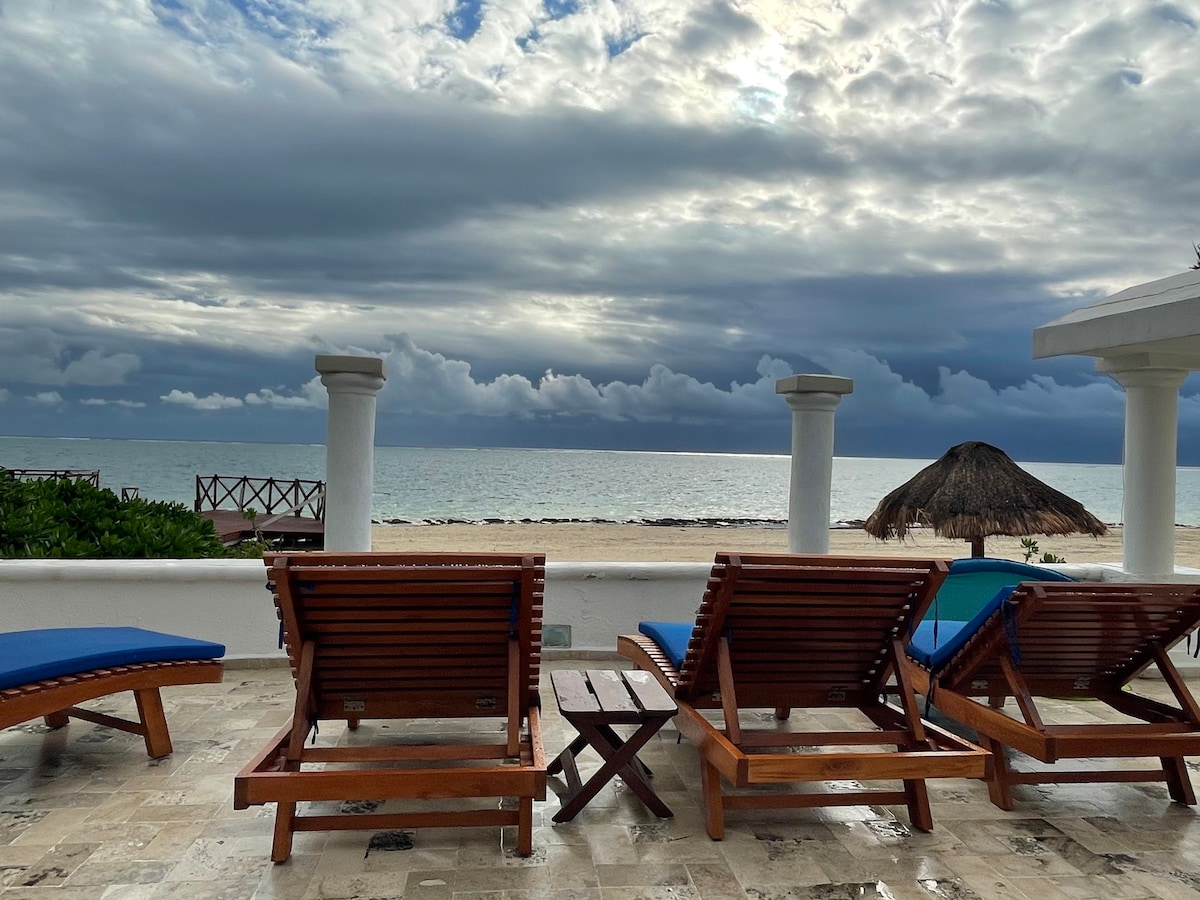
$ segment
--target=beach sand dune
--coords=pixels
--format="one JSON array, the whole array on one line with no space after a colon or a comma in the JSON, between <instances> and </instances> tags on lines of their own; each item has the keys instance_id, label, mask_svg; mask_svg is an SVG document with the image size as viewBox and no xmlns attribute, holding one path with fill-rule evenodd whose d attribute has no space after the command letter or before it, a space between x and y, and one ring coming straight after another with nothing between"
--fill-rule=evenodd
<instances>
[{"instance_id":1,"label":"beach sand dune","mask_svg":"<svg viewBox=\"0 0 1200 900\"><path fill-rule=\"evenodd\" d=\"M556 523L552 524L431 525L423 526L382 525L373 527L373 549L379 551L543 551L551 561L711 561L716 551L747 552L786 552L786 530L778 529ZM878 541L859 529L831 529L830 553L855 556L918 556L934 558L960 558L970 555L969 543L943 539L921 528L905 541ZM1035 536L1042 551L1052 553L1074 563L1097 562L1119 563L1122 559L1121 528L1112 528L1106 537L1072 536ZM1176 528L1176 565L1200 568L1200 528ZM1020 538L999 536L986 540L987 555L1020 561L1025 558Z\"/></svg>"}]
</instances>

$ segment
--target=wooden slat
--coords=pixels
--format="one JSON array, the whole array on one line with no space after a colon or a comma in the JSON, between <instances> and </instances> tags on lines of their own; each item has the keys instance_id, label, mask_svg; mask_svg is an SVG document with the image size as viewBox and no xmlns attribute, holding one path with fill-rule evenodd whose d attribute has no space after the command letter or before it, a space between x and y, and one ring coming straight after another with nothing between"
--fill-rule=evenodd
<instances>
[{"instance_id":1,"label":"wooden slat","mask_svg":"<svg viewBox=\"0 0 1200 900\"><path fill-rule=\"evenodd\" d=\"M224 664L219 660L172 660L108 667L0 690L0 728L6 728L35 718L63 713L143 736L150 756L158 757L171 752L169 733L159 702L147 706L150 692L157 698L160 687L221 682ZM123 691L133 691L138 699L139 721L131 721L78 709L78 704Z\"/></svg>"},{"instance_id":2,"label":"wooden slat","mask_svg":"<svg viewBox=\"0 0 1200 900\"><path fill-rule=\"evenodd\" d=\"M301 762L344 762L354 767L345 771L293 771L262 755L238 776L235 799L239 804L279 803L272 859L287 859L293 830L372 827L393 817L349 816L298 817L294 803L302 799L505 797L517 797L519 812L439 812L404 821L436 824L505 823L518 825L518 852L527 856L532 850L532 800L545 797L545 763L537 714L545 558L536 554L426 554L310 553L265 556L293 672L304 673L298 656L301 645L312 645L311 711L318 719L425 718L506 718L506 742L500 749L471 747L458 749L438 744L400 749L357 746L302 750ZM470 760L476 766L422 768L422 764ZM308 707L297 697L297 721L307 724ZM362 768L384 763L412 763L416 768Z\"/></svg>"},{"instance_id":3,"label":"wooden slat","mask_svg":"<svg viewBox=\"0 0 1200 900\"><path fill-rule=\"evenodd\" d=\"M683 664L677 672L654 642L641 635L620 636L617 648L680 700L676 724L700 752L706 828L715 839L724 835L724 808L782 808L880 802L905 803L916 828L931 828L925 777L980 777L988 770L988 753L920 719L915 702L901 708L880 703L882 688L896 666L896 649L928 606L949 570L946 561L762 554L749 555L717 554ZM860 731L742 731L734 726L740 709L785 707L858 709L869 721ZM806 794L728 794L722 788L722 778L734 786L852 779L905 781L904 791L813 792ZM698 707L723 709L727 734L703 717ZM808 748L812 753L780 753L770 748Z\"/></svg>"},{"instance_id":4,"label":"wooden slat","mask_svg":"<svg viewBox=\"0 0 1200 900\"><path fill-rule=\"evenodd\" d=\"M587 678L602 710L611 717L612 713L636 713L638 708L618 673L612 670L587 670Z\"/></svg>"},{"instance_id":5,"label":"wooden slat","mask_svg":"<svg viewBox=\"0 0 1200 900\"><path fill-rule=\"evenodd\" d=\"M630 692L642 710L652 714L673 713L677 710L677 705L671 697L649 673L636 670L624 670L621 674Z\"/></svg>"}]
</instances>

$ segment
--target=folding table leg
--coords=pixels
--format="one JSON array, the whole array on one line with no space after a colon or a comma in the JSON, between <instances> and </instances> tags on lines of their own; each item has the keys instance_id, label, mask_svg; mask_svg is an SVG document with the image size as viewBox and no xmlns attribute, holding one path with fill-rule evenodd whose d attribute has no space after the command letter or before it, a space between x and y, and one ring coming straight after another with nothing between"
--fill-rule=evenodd
<instances>
[{"instance_id":1,"label":"folding table leg","mask_svg":"<svg viewBox=\"0 0 1200 900\"><path fill-rule=\"evenodd\" d=\"M547 768L547 775L555 775L564 770L564 764L571 760L581 752L587 745L586 739L582 737L576 737L571 743Z\"/></svg>"},{"instance_id":2,"label":"folding table leg","mask_svg":"<svg viewBox=\"0 0 1200 900\"><path fill-rule=\"evenodd\" d=\"M586 722L573 723L580 734L580 739L594 748L605 761L599 770L573 794L554 817L553 821L561 823L571 820L614 776L619 775L649 809L661 817L670 817L673 813L657 796L632 765L637 753L661 727L667 718L656 718L642 724L628 740L623 740L607 725L594 726Z\"/></svg>"}]
</instances>

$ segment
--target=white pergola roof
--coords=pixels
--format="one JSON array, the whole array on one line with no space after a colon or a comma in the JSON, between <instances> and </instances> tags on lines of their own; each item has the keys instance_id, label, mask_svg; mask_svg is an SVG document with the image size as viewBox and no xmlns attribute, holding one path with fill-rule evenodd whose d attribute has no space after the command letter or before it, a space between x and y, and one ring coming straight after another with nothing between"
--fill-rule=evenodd
<instances>
[{"instance_id":1,"label":"white pergola roof","mask_svg":"<svg viewBox=\"0 0 1200 900\"><path fill-rule=\"evenodd\" d=\"M1179 274L1126 289L1036 329L1033 334L1033 357L1037 359L1063 355L1080 355L1110 358L1144 355L1147 364L1168 365L1174 368L1200 370L1200 270L1190 270Z\"/></svg>"}]
</instances>

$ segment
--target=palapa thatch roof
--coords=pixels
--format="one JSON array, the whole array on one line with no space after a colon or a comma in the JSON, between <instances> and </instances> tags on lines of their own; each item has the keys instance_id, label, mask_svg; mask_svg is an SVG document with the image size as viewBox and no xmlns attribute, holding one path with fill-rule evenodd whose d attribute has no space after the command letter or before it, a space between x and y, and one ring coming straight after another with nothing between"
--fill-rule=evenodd
<instances>
[{"instance_id":1,"label":"palapa thatch roof","mask_svg":"<svg viewBox=\"0 0 1200 900\"><path fill-rule=\"evenodd\" d=\"M1002 450L983 442L967 442L951 448L939 459L883 498L862 527L876 539L904 538L911 524L931 526L937 535L948 538L969 540L982 551L982 538L991 535L1026 536L1083 533L1097 536L1105 534L1108 528L1077 501L1047 485L1019 467Z\"/></svg>"}]
</instances>

